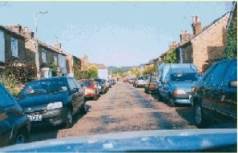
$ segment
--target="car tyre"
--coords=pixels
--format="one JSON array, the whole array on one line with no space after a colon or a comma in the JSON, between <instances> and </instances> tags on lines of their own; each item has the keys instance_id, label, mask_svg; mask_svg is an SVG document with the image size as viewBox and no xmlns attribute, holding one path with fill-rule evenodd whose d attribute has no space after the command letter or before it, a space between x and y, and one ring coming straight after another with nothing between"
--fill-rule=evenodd
<instances>
[{"instance_id":1,"label":"car tyre","mask_svg":"<svg viewBox=\"0 0 238 153\"><path fill-rule=\"evenodd\" d=\"M168 102L169 100L169 104L171 107L175 107L175 103L173 98L169 97L169 98Z\"/></svg>"},{"instance_id":2,"label":"car tyre","mask_svg":"<svg viewBox=\"0 0 238 153\"><path fill-rule=\"evenodd\" d=\"M73 124L73 117L71 109L67 109L66 115L66 119L65 126L67 128L71 128Z\"/></svg>"},{"instance_id":3,"label":"car tyre","mask_svg":"<svg viewBox=\"0 0 238 153\"><path fill-rule=\"evenodd\" d=\"M201 104L195 104L194 107L194 111L193 109L194 115L193 114L194 118L194 122L197 127L203 127L204 126L203 122L204 123L203 117L203 113L202 109Z\"/></svg>"},{"instance_id":4,"label":"car tyre","mask_svg":"<svg viewBox=\"0 0 238 153\"><path fill-rule=\"evenodd\" d=\"M29 141L29 135L26 130L21 130L17 132L15 136L14 143L15 144L21 144Z\"/></svg>"}]
</instances>

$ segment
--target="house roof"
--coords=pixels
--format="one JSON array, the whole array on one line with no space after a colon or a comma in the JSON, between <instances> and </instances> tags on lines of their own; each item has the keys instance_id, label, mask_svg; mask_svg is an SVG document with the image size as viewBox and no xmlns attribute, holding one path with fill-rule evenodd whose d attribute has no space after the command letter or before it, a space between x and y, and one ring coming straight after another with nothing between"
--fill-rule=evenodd
<instances>
[{"instance_id":1,"label":"house roof","mask_svg":"<svg viewBox=\"0 0 238 153\"><path fill-rule=\"evenodd\" d=\"M25 38L22 34L16 32L5 26L0 25L0 29L1 29L8 32L9 33L10 33L15 36L22 39L26 39Z\"/></svg>"},{"instance_id":2,"label":"house roof","mask_svg":"<svg viewBox=\"0 0 238 153\"><path fill-rule=\"evenodd\" d=\"M195 35L193 35L189 41L179 44L178 48L179 47L186 45L192 41L190 40L192 40L198 36L202 33L209 29L211 27L216 23L222 19L230 14L230 12L227 12L220 17L216 19L208 25L203 28L201 32Z\"/></svg>"},{"instance_id":3,"label":"house roof","mask_svg":"<svg viewBox=\"0 0 238 153\"><path fill-rule=\"evenodd\" d=\"M62 49L54 47L55 46L50 45L39 40L36 41L40 44L39 45L49 49L50 50L57 53L64 55L66 55L66 53L64 53Z\"/></svg>"}]
</instances>

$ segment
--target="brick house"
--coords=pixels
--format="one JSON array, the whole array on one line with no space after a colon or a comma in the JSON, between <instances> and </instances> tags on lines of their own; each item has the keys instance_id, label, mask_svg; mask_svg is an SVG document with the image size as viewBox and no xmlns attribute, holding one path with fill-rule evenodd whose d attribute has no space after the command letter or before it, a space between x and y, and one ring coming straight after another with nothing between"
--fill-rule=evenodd
<instances>
[{"instance_id":1,"label":"brick house","mask_svg":"<svg viewBox=\"0 0 238 153\"><path fill-rule=\"evenodd\" d=\"M39 65L41 73L41 77L45 77L50 76L48 77L55 76L67 75L66 62L66 54L61 51L61 45L59 46L52 46L42 42L38 41L38 49L39 61Z\"/></svg>"},{"instance_id":2,"label":"brick house","mask_svg":"<svg viewBox=\"0 0 238 153\"><path fill-rule=\"evenodd\" d=\"M2 72L5 68L6 64L13 63L14 63L15 66L24 66L29 65L27 66L35 67L35 63L33 59L35 58L35 53L26 49L25 46L26 38L21 34L22 30L23 30L21 26L16 30L17 29L14 30L10 28L7 26L1 26L0 24L0 68Z\"/></svg>"},{"instance_id":3,"label":"brick house","mask_svg":"<svg viewBox=\"0 0 238 153\"><path fill-rule=\"evenodd\" d=\"M177 54L177 57L180 63L192 63L196 65L198 69L199 72L204 72L210 63L213 61L221 58L224 57L225 38L226 30L226 26L228 21L229 15L228 13L227 13L215 20L209 25L203 28L202 27L199 17L195 16L193 19L192 27L193 31L193 35L192 35L187 32L185 32L181 33L180 38L180 43L176 50Z\"/></svg>"},{"instance_id":4,"label":"brick house","mask_svg":"<svg viewBox=\"0 0 238 153\"><path fill-rule=\"evenodd\" d=\"M12 25L7 27L25 38L25 49L30 52L34 53L35 56L26 60L31 60L35 63L36 67L37 74L36 74L38 79L44 77L58 76L65 75L67 74L66 63L66 54L64 53L60 43L54 44L55 45L50 45L39 40L35 37L34 33L30 29L26 27L22 27L21 25Z\"/></svg>"}]
</instances>

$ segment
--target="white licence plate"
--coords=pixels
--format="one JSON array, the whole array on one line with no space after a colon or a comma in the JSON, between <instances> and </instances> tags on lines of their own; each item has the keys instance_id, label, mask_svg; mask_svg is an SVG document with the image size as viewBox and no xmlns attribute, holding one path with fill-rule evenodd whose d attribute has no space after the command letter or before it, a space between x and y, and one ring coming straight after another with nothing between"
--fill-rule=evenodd
<instances>
[{"instance_id":1,"label":"white licence plate","mask_svg":"<svg viewBox=\"0 0 238 153\"><path fill-rule=\"evenodd\" d=\"M30 114L32 115L27 115L27 117L28 117L30 121L42 121L42 115L38 114Z\"/></svg>"}]
</instances>

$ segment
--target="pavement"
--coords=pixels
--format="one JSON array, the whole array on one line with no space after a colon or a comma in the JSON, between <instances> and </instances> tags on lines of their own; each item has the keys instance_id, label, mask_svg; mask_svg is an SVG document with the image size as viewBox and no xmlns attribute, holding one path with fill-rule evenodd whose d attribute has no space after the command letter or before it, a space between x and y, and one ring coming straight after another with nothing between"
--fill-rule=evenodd
<instances>
[{"instance_id":1,"label":"pavement","mask_svg":"<svg viewBox=\"0 0 238 153\"><path fill-rule=\"evenodd\" d=\"M79 114L74 117L75 122L72 128L66 129L62 127L42 127L33 129L31 141L36 141L50 139L54 138L71 137L108 133L112 133L126 131L152 130L165 129L189 129L196 128L192 123L192 109L188 106L172 107L163 102L157 101L159 100L148 94L145 93L143 88L135 88L131 85L123 82L119 82L114 86L105 94L101 96L98 100L87 101L87 105L89 109L87 113L84 115Z\"/></svg>"}]
</instances>

